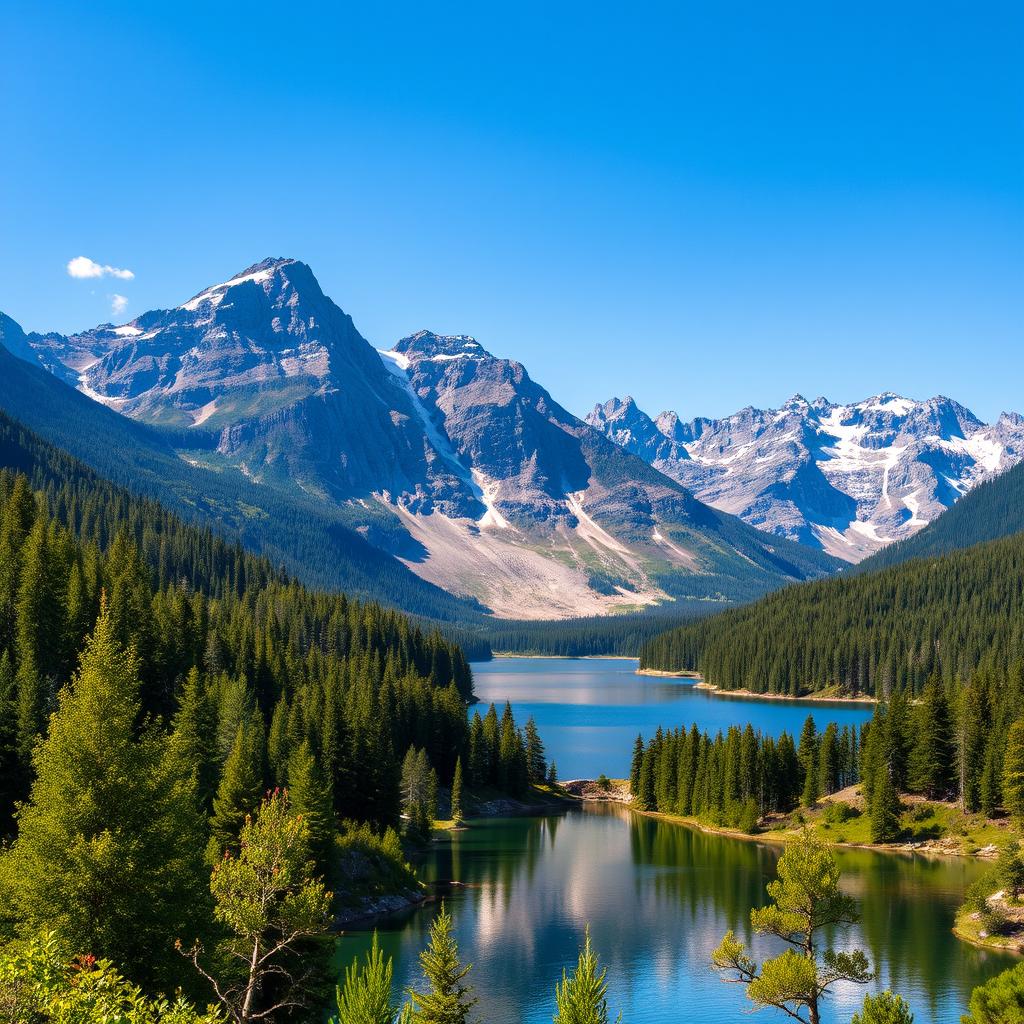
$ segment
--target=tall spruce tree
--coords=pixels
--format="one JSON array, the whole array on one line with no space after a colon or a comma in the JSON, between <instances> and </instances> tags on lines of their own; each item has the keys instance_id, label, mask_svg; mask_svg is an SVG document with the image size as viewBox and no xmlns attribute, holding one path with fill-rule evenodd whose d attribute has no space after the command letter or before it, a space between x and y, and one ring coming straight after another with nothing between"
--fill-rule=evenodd
<instances>
[{"instance_id":1,"label":"tall spruce tree","mask_svg":"<svg viewBox=\"0 0 1024 1024\"><path fill-rule=\"evenodd\" d=\"M430 924L430 944L420 955L420 962L427 990L406 989L412 1005L410 1020L416 1024L469 1024L471 1011L477 1002L465 980L472 966L460 963L457 943L452 933L452 920L442 901L439 913Z\"/></svg>"},{"instance_id":2,"label":"tall spruce tree","mask_svg":"<svg viewBox=\"0 0 1024 1024\"><path fill-rule=\"evenodd\" d=\"M1019 821L1024 820L1024 718L1011 724L1007 738L1002 775L1002 785L1003 799L1007 809Z\"/></svg>"},{"instance_id":3,"label":"tall spruce tree","mask_svg":"<svg viewBox=\"0 0 1024 1024\"><path fill-rule=\"evenodd\" d=\"M61 692L47 738L36 749L33 760L36 775L28 801L18 812L18 837L5 859L3 870L20 926L27 932L52 929L69 948L108 957L139 981L166 983L171 977L172 941L178 935L198 932L204 909L201 857L201 826L193 778L170 753L167 742L150 728L138 729L141 708L138 658L115 639L112 620L105 607L87 644L74 683Z\"/></svg>"},{"instance_id":4,"label":"tall spruce tree","mask_svg":"<svg viewBox=\"0 0 1024 1024\"><path fill-rule=\"evenodd\" d=\"M588 925L586 930L584 947L580 952L576 967L571 977L563 970L561 983L556 985L554 1024L608 1024L609 1014L607 999L607 968L599 969L599 957L593 949Z\"/></svg>"}]
</instances>

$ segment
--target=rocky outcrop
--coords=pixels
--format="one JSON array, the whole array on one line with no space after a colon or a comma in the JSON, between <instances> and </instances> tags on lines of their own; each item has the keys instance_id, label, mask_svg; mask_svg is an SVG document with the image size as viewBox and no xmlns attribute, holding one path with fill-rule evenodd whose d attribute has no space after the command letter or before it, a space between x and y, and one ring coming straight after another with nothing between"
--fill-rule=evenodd
<instances>
[{"instance_id":1,"label":"rocky outcrop","mask_svg":"<svg viewBox=\"0 0 1024 1024\"><path fill-rule=\"evenodd\" d=\"M691 489L702 500L764 531L822 549L849 561L857 561L890 542L907 538L932 520L975 485L1024 459L1024 419L1015 413L1003 414L995 424L986 425L960 404L943 396L920 402L886 393L846 406L820 398L811 403L797 395L778 409L763 410L749 407L723 420L696 419L686 424L672 411L651 419L629 398L596 405L587 421L615 442Z\"/></svg>"}]
</instances>

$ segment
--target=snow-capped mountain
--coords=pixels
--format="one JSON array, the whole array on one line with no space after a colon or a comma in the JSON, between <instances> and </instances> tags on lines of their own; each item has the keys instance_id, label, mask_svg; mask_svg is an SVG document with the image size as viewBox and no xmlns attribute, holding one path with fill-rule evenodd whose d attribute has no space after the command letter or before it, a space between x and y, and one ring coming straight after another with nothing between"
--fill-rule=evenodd
<instances>
[{"instance_id":1,"label":"snow-capped mountain","mask_svg":"<svg viewBox=\"0 0 1024 1024\"><path fill-rule=\"evenodd\" d=\"M234 468L264 486L300 490L339 509L370 543L400 559L420 576L507 617L560 617L622 610L677 598L721 602L754 596L784 582L834 571L834 561L818 552L777 541L696 500L688 490L568 413L516 362L495 357L469 336L442 336L421 330L382 354L369 345L343 311L324 295L308 265L271 258L202 291L175 308L148 312L121 326L108 324L74 335L19 335L20 356L35 359L83 393L124 415L162 428L183 460L214 469Z\"/></svg>"},{"instance_id":2,"label":"snow-capped mountain","mask_svg":"<svg viewBox=\"0 0 1024 1024\"><path fill-rule=\"evenodd\" d=\"M856 562L890 542L908 537L934 519L980 481L1002 472L1024 458L1024 417L1006 412L994 424L986 425L961 404L942 396L919 402L887 392L854 404L835 404L821 397L810 403L798 394L778 409L745 409L722 420L700 419L685 423L672 411L651 419L628 397L595 406L586 421L620 445L691 489L700 499L759 528Z\"/></svg>"}]
</instances>

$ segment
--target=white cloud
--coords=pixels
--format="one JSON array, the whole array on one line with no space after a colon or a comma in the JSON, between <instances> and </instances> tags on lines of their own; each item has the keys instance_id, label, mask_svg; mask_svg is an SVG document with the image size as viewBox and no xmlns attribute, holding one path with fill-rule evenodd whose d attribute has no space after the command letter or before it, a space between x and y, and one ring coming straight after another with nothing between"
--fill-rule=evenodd
<instances>
[{"instance_id":1,"label":"white cloud","mask_svg":"<svg viewBox=\"0 0 1024 1024\"><path fill-rule=\"evenodd\" d=\"M111 304L113 313L118 314L123 313L128 304L128 298L120 294L114 293L111 297Z\"/></svg>"},{"instance_id":2,"label":"white cloud","mask_svg":"<svg viewBox=\"0 0 1024 1024\"><path fill-rule=\"evenodd\" d=\"M109 275L124 280L132 280L135 275L131 270L118 268L108 265L101 265L86 256L77 256L69 261L66 266L67 272L71 277L81 279L98 278Z\"/></svg>"}]
</instances>

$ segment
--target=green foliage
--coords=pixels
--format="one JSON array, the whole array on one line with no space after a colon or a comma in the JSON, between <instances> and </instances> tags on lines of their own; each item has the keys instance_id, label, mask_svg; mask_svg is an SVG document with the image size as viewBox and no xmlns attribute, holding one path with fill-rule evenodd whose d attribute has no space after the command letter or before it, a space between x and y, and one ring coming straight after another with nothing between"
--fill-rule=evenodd
<instances>
[{"instance_id":1,"label":"green foliage","mask_svg":"<svg viewBox=\"0 0 1024 1024\"><path fill-rule=\"evenodd\" d=\"M1002 784L1003 798L1008 810L1019 820L1024 820L1024 719L1013 723L1008 734L1002 774Z\"/></svg>"},{"instance_id":2,"label":"green foliage","mask_svg":"<svg viewBox=\"0 0 1024 1024\"><path fill-rule=\"evenodd\" d=\"M576 967L570 978L563 968L562 982L556 985L554 1024L608 1024L609 1016L607 1000L607 968L599 969L598 955L593 949L588 925L584 946L580 953Z\"/></svg>"},{"instance_id":3,"label":"green foliage","mask_svg":"<svg viewBox=\"0 0 1024 1024\"><path fill-rule=\"evenodd\" d=\"M963 1024L1020 1024L1024 1019L1024 964L1019 964L998 975L974 990L969 1001L968 1014L962 1017Z\"/></svg>"},{"instance_id":4,"label":"green foliage","mask_svg":"<svg viewBox=\"0 0 1024 1024\"><path fill-rule=\"evenodd\" d=\"M70 958L61 951L61 945L56 933L45 932L21 944L11 945L0 951L0 1020L20 1024L161 1024L223 1024L224 1018L212 1009L204 1013L197 1011L179 995L174 1001L146 998L140 989L122 977L108 960L82 956Z\"/></svg>"},{"instance_id":5,"label":"green foliage","mask_svg":"<svg viewBox=\"0 0 1024 1024\"><path fill-rule=\"evenodd\" d=\"M429 946L420 954L420 963L428 990L420 992L410 988L407 992L411 1000L412 1010L409 1020L418 1024L469 1024L471 1010L477 1001L472 995L472 989L464 983L472 965L461 965L457 944L451 933L452 921L442 902L439 914L431 921Z\"/></svg>"},{"instance_id":6,"label":"green foliage","mask_svg":"<svg viewBox=\"0 0 1024 1024\"><path fill-rule=\"evenodd\" d=\"M451 818L456 824L460 824L463 819L463 805L462 801L463 783L462 758L457 759L451 790L450 804L451 810Z\"/></svg>"},{"instance_id":7,"label":"green foliage","mask_svg":"<svg viewBox=\"0 0 1024 1024\"><path fill-rule=\"evenodd\" d=\"M634 750L631 777L636 808L698 818L752 832L761 818L768 813L790 811L797 804L806 782L793 739L785 732L777 739L757 733L749 725L744 731L735 726L713 737L699 733L695 724L691 729L659 730L646 746L639 737ZM836 734L833 773L837 784L850 785L858 780L857 731L846 727ZM819 763L816 738L804 739L805 755L813 773Z\"/></svg>"},{"instance_id":8,"label":"green foliage","mask_svg":"<svg viewBox=\"0 0 1024 1024\"><path fill-rule=\"evenodd\" d=\"M798 841L788 846L778 863L778 878L767 886L771 904L751 911L751 926L757 933L774 936L792 947L758 965L730 929L712 956L712 965L729 980L744 984L755 1008L772 1007L800 1020L800 1009L807 1009L811 1023L817 1023L820 1002L837 982L867 983L872 977L864 952L838 952L828 949L818 954L818 932L858 920L853 900L839 890L839 868L830 849L806 831Z\"/></svg>"},{"instance_id":9,"label":"green foliage","mask_svg":"<svg viewBox=\"0 0 1024 1024\"><path fill-rule=\"evenodd\" d=\"M673 671L699 671L707 682L727 690L740 688L795 696L834 687L847 693L886 696L900 690L919 695L933 674L946 686L970 677L981 667L1006 675L1020 658L1018 625L1024 612L1024 535L1017 535L933 559L909 562L869 574L849 575L787 587L749 605L687 624L648 641L641 651L641 667Z\"/></svg>"},{"instance_id":10,"label":"green foliage","mask_svg":"<svg viewBox=\"0 0 1024 1024\"><path fill-rule=\"evenodd\" d=\"M167 981L174 937L186 932L196 933L204 909L199 854L202 834L193 779L170 754L166 740L148 726L140 731L139 662L134 650L123 648L114 637L112 616L104 610L85 649L75 683L61 692L47 738L37 747L33 759L36 774L28 802L17 812L19 835L2 863L7 894L24 933L52 929L67 947L114 960L140 979Z\"/></svg>"},{"instance_id":11,"label":"green foliage","mask_svg":"<svg viewBox=\"0 0 1024 1024\"><path fill-rule=\"evenodd\" d=\"M913 1024L914 1016L906 1002L899 996L889 991L885 991L876 995L866 994L861 1012L854 1015L850 1024Z\"/></svg>"},{"instance_id":12,"label":"green foliage","mask_svg":"<svg viewBox=\"0 0 1024 1024\"><path fill-rule=\"evenodd\" d=\"M296 958L299 942L327 930L331 895L317 875L310 854L308 822L290 808L286 792L276 791L263 802L254 817L247 819L241 831L237 857L228 852L213 870L210 884L216 921L226 930L225 951L246 968L240 978L203 965L203 949L198 943L186 953L203 976L207 978L230 1017L240 1023L274 1014L275 1010L303 1005L312 971L306 964L308 957ZM267 999L267 981L275 982L270 994L271 1006L261 1005L260 998Z\"/></svg>"},{"instance_id":13,"label":"green foliage","mask_svg":"<svg viewBox=\"0 0 1024 1024\"><path fill-rule=\"evenodd\" d=\"M416 892L422 889L415 872L406 860L397 832L389 827L380 835L368 824L346 822L334 840L335 852L332 860L331 887L342 906L356 905L363 899L396 892Z\"/></svg>"},{"instance_id":14,"label":"green foliage","mask_svg":"<svg viewBox=\"0 0 1024 1024\"><path fill-rule=\"evenodd\" d=\"M343 984L337 988L338 1016L331 1019L331 1024L395 1024L397 1013L391 1002L393 962L390 957L385 958L379 946L376 930L373 935L371 950L367 951L363 964L355 959L345 972Z\"/></svg>"},{"instance_id":15,"label":"green foliage","mask_svg":"<svg viewBox=\"0 0 1024 1024\"><path fill-rule=\"evenodd\" d=\"M891 842L898 837L900 830L900 804L896 790L891 780L891 773L886 763L882 762L878 767L870 804L870 829L871 839L873 843Z\"/></svg>"}]
</instances>

